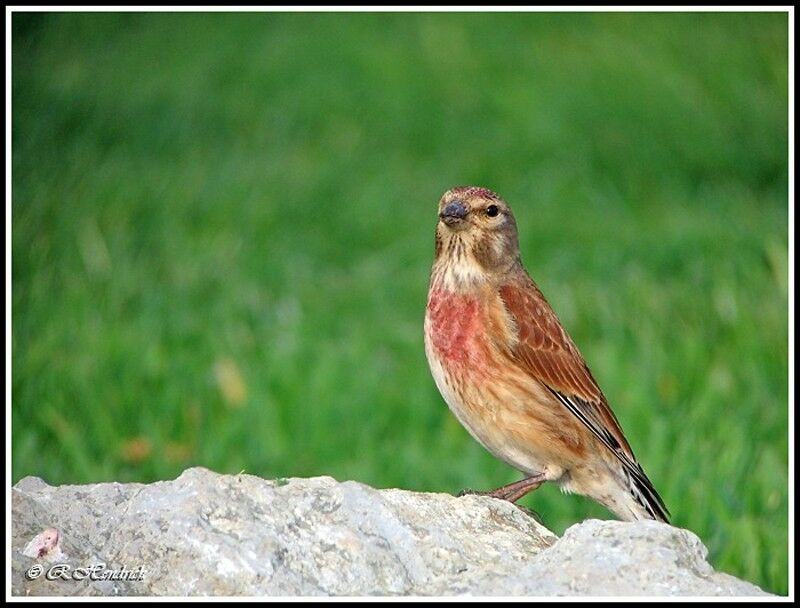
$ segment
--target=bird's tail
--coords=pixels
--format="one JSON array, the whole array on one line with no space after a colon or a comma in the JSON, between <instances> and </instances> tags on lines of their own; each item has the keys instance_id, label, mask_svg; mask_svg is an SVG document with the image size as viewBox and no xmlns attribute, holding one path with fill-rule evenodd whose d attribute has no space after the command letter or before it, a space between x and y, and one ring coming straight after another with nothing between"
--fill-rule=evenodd
<instances>
[{"instance_id":1,"label":"bird's tail","mask_svg":"<svg viewBox=\"0 0 800 608\"><path fill-rule=\"evenodd\" d=\"M654 520L669 523L670 514L658 492L637 463L637 470L623 469L622 476L618 480L622 486L620 494L611 509L623 520Z\"/></svg>"}]
</instances>

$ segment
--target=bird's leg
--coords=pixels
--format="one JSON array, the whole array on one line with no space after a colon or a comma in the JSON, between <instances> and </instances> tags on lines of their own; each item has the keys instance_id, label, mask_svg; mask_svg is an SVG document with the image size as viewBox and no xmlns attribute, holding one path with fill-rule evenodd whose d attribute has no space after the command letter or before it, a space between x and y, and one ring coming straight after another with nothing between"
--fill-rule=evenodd
<instances>
[{"instance_id":1,"label":"bird's leg","mask_svg":"<svg viewBox=\"0 0 800 608\"><path fill-rule=\"evenodd\" d=\"M530 492L538 488L545 480L545 475L541 473L536 475L502 487L490 493L491 495L508 501L514 503L521 498Z\"/></svg>"},{"instance_id":2,"label":"bird's leg","mask_svg":"<svg viewBox=\"0 0 800 608\"><path fill-rule=\"evenodd\" d=\"M480 492L469 490L465 490L459 493L459 496L470 494L489 496L509 501L513 503L540 486L545 480L545 473L539 473L519 481L503 486L492 491L484 492Z\"/></svg>"}]
</instances>

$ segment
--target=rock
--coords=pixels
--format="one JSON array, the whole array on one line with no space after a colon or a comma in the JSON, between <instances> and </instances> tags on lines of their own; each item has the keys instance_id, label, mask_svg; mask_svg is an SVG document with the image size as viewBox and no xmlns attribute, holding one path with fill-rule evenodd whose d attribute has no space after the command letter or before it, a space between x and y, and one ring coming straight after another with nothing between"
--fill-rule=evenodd
<instances>
[{"instance_id":1,"label":"rock","mask_svg":"<svg viewBox=\"0 0 800 608\"><path fill-rule=\"evenodd\" d=\"M435 595L768 595L755 586L713 570L706 560L706 548L693 533L656 522L587 521L569 528L560 539L514 505L488 497L417 493L395 489L377 490L353 481L340 483L329 477L268 481L249 475L221 475L195 467L174 480L144 485L112 483L51 487L38 478L26 477L12 488L12 594L17 595L195 595L318 596Z\"/></svg>"}]
</instances>

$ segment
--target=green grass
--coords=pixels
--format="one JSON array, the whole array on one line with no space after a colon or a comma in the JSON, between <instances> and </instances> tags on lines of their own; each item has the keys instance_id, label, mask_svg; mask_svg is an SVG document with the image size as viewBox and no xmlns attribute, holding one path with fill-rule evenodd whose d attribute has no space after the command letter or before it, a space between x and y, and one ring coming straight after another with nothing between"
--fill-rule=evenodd
<instances>
[{"instance_id":1,"label":"green grass","mask_svg":"<svg viewBox=\"0 0 800 608\"><path fill-rule=\"evenodd\" d=\"M13 481L34 474L53 484L174 478L189 465L276 478L325 474L379 486L443 492L494 487L520 477L473 441L448 411L429 376L421 335L438 197L452 185L479 184L499 191L517 212L524 261L584 354L614 408L640 461L666 500L676 525L693 530L708 545L714 566L784 595L788 590L788 407L787 14L605 14L17 14L13 15L12 390ZM525 499L557 533L583 518L611 516L595 503L545 487Z\"/></svg>"}]
</instances>

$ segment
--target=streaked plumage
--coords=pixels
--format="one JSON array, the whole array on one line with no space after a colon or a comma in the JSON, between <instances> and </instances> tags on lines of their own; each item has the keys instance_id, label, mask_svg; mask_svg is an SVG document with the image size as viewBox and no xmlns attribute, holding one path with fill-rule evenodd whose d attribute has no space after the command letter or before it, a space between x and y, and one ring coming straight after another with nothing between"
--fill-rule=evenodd
<instances>
[{"instance_id":1,"label":"streaked plumage","mask_svg":"<svg viewBox=\"0 0 800 608\"><path fill-rule=\"evenodd\" d=\"M485 448L532 479L498 489L492 494L514 501L544 481L556 481L564 490L590 496L623 519L669 519L666 507L634 456L618 422L584 360L547 301L523 267L520 259L516 224L510 208L500 197L485 188L459 187L446 192L439 203L440 220L436 232L436 248L425 318L425 350L437 386L456 417Z\"/></svg>"}]
</instances>

